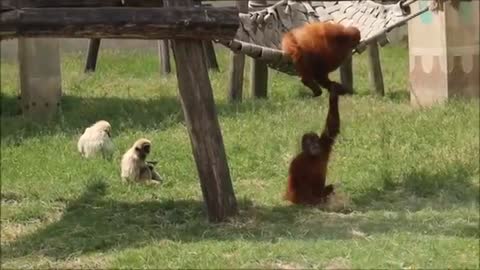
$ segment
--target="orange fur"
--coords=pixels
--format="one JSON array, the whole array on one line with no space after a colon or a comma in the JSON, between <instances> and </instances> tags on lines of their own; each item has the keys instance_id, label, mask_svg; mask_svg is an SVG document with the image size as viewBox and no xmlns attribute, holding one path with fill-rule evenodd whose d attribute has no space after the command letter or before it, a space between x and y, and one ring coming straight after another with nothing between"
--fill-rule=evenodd
<instances>
[{"instance_id":1,"label":"orange fur","mask_svg":"<svg viewBox=\"0 0 480 270\"><path fill-rule=\"evenodd\" d=\"M360 33L358 29L353 27L346 27L340 24L317 22L315 23L308 23L285 34L282 40L282 50L291 57L297 71L301 77L303 84L311 89L315 96L319 96L322 92L318 84L330 91L335 90L340 94L344 94L352 91L346 89L338 83L329 80L328 75L339 67L351 53L354 48L360 43Z\"/></svg>"},{"instance_id":2,"label":"orange fur","mask_svg":"<svg viewBox=\"0 0 480 270\"><path fill-rule=\"evenodd\" d=\"M338 107L338 96L335 92L331 92L329 100L329 110L324 130L320 137L315 133L308 133L303 135L302 140L302 152L295 157L290 164L287 188L285 199L295 204L306 204L313 205L326 201L328 197L334 190L332 185L325 186L327 171L327 167L329 159L336 137L339 133L340 125L340 121Z\"/></svg>"}]
</instances>

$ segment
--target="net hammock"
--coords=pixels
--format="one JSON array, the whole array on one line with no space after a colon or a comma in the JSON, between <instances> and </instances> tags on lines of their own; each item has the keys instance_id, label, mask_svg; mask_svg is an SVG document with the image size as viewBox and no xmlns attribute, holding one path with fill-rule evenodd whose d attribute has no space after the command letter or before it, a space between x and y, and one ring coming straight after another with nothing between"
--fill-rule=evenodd
<instances>
[{"instance_id":1,"label":"net hammock","mask_svg":"<svg viewBox=\"0 0 480 270\"><path fill-rule=\"evenodd\" d=\"M382 4L368 0L344 1L304 1L282 0L273 5L260 7L250 5L250 9L259 9L246 13L240 13L240 26L234 39L226 41L216 40L236 53L244 54L256 59L263 60L269 67L291 75L296 74L290 59L281 49L281 41L283 34L292 29L311 22L333 22L348 26L355 26L361 31L361 42L351 53L360 53L364 51L369 43L376 42L381 46L388 44L387 32L404 24L409 20L435 8L436 0L431 0L432 4L412 13L410 6L416 2L425 0L402 0L394 4Z\"/></svg>"}]
</instances>

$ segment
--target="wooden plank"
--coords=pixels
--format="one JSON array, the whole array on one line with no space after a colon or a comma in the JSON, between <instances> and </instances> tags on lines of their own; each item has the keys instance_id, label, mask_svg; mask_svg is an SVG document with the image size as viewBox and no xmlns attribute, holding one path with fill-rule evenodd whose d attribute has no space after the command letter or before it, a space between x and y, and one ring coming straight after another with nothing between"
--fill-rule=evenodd
<instances>
[{"instance_id":1,"label":"wooden plank","mask_svg":"<svg viewBox=\"0 0 480 270\"><path fill-rule=\"evenodd\" d=\"M100 39L91 39L89 42L89 46L87 55L87 59L85 67L85 72L93 72L95 71L98 57L98 54L100 46Z\"/></svg>"},{"instance_id":2,"label":"wooden plank","mask_svg":"<svg viewBox=\"0 0 480 270\"><path fill-rule=\"evenodd\" d=\"M233 52L231 52L231 62L229 70L230 81L229 82L228 98L229 102L242 102L243 88L244 73L245 59L245 55L241 54L236 54ZM248 1L242 0L237 0L236 3L239 12L244 13L248 12Z\"/></svg>"},{"instance_id":3,"label":"wooden plank","mask_svg":"<svg viewBox=\"0 0 480 270\"><path fill-rule=\"evenodd\" d=\"M17 8L16 6L17 4L17 0L0 0L0 11L2 12L10 10L13 10Z\"/></svg>"},{"instance_id":4,"label":"wooden plank","mask_svg":"<svg viewBox=\"0 0 480 270\"><path fill-rule=\"evenodd\" d=\"M213 94L203 53L202 42L197 40L173 40L172 45L176 61L178 84L182 106L195 160L199 174L200 182L209 220L213 222L221 222L234 215L238 212L237 205L229 170L221 132L216 112ZM186 0L168 0L168 5L192 4Z\"/></svg>"},{"instance_id":5,"label":"wooden plank","mask_svg":"<svg viewBox=\"0 0 480 270\"><path fill-rule=\"evenodd\" d=\"M374 88L375 93L380 96L384 96L384 85L380 59L379 54L378 44L376 42L369 44L367 47L369 58L370 65L369 76Z\"/></svg>"},{"instance_id":6,"label":"wooden plank","mask_svg":"<svg viewBox=\"0 0 480 270\"><path fill-rule=\"evenodd\" d=\"M26 7L46 8L47 7L111 7L120 6L153 7L162 7L162 0L96 0L32 0L0 0L0 6L16 6L21 8Z\"/></svg>"},{"instance_id":7,"label":"wooden plank","mask_svg":"<svg viewBox=\"0 0 480 270\"><path fill-rule=\"evenodd\" d=\"M239 26L238 9L231 7L213 8L209 7L185 8L166 7L160 8L111 7L104 7L100 8L24 8L19 10L0 13L0 39L22 36L27 37L64 37L87 38L123 38L146 39L169 39L174 38L181 39L185 38L209 40L214 39L229 39L233 38Z\"/></svg>"}]
</instances>

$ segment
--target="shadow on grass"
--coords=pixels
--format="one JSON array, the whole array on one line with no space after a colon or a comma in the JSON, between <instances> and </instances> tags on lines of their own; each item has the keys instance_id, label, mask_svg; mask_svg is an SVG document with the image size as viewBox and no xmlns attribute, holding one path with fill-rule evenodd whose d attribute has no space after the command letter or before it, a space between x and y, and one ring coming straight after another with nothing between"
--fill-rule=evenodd
<instances>
[{"instance_id":1,"label":"shadow on grass","mask_svg":"<svg viewBox=\"0 0 480 270\"><path fill-rule=\"evenodd\" d=\"M132 99L113 97L97 97L93 98L73 96L64 96L62 102L62 113L55 119L47 123L31 121L21 116L20 110L16 96L2 94L0 98L1 106L0 114L2 143L6 145L13 143L18 144L26 138L63 133L80 135L86 127L100 119L104 119L110 122L114 128L115 133L121 132L127 129L166 129L184 121L183 113L179 99L173 96L145 99ZM222 101L216 103L217 114L221 117L234 117L239 114L248 112L265 110L273 113L283 111L285 105L261 100L247 100L241 103L232 104ZM299 92L298 99L311 100L313 94L305 89ZM325 100L328 91L324 90L323 97L317 97ZM398 98L392 95L392 99L396 100Z\"/></svg>"},{"instance_id":2,"label":"shadow on grass","mask_svg":"<svg viewBox=\"0 0 480 270\"><path fill-rule=\"evenodd\" d=\"M393 101L397 103L408 103L410 99L410 92L403 90L397 90L395 91L390 91L385 93L385 98L386 98Z\"/></svg>"},{"instance_id":3,"label":"shadow on grass","mask_svg":"<svg viewBox=\"0 0 480 270\"><path fill-rule=\"evenodd\" d=\"M123 202L104 198L109 188L103 181L94 181L79 198L69 201L62 217L57 221L2 248L2 258L6 260L34 254L46 256L57 259L64 259L74 254L87 254L93 252L103 252L113 249L121 249L129 247L140 247L156 240L169 240L177 242L195 242L210 239L221 241L238 240L274 242L280 239L304 239L313 240L350 239L358 236L352 235L352 227L369 235L386 233L392 231L417 233L435 235L451 235L469 237L479 236L477 228L470 224L445 224L438 227L438 219L418 220L407 217L407 212L401 211L395 216L384 217L383 213L374 218L360 214L350 215L323 212L317 209L292 206L267 207L253 205L252 201L244 200L239 202L240 214L229 222L221 224L210 224L206 221L203 202L191 200L163 201L147 201L135 203Z\"/></svg>"},{"instance_id":4,"label":"shadow on grass","mask_svg":"<svg viewBox=\"0 0 480 270\"><path fill-rule=\"evenodd\" d=\"M16 96L1 95L1 139L4 144L14 143L18 144L25 138L62 133L81 134L85 128L100 119L105 119L111 123L116 134L126 129L164 129L184 121L181 105L177 96L146 99L132 99L109 97L88 98L84 97L68 96L63 97L62 106L62 113L55 119L47 123L42 123L31 121L19 115ZM232 117L236 115L254 110L282 111L281 106L262 101L248 101L238 104L230 104L222 102L217 102L216 107L219 116L226 117Z\"/></svg>"},{"instance_id":5,"label":"shadow on grass","mask_svg":"<svg viewBox=\"0 0 480 270\"><path fill-rule=\"evenodd\" d=\"M354 198L354 202L360 209L377 210L402 210L417 211L426 207L436 210L443 210L457 206L466 206L480 203L480 193L478 182L478 165L473 161L469 163L453 162L444 167L441 171L433 171L425 169L412 168L411 170L404 173L402 177L394 181L392 175L386 170L383 176L383 187L380 189L372 189Z\"/></svg>"}]
</instances>

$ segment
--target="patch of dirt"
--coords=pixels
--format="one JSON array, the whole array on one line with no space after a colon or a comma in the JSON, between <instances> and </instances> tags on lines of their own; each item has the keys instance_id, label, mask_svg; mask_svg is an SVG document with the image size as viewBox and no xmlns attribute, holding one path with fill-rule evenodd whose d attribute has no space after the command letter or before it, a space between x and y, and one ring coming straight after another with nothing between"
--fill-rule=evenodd
<instances>
[{"instance_id":1,"label":"patch of dirt","mask_svg":"<svg viewBox=\"0 0 480 270\"><path fill-rule=\"evenodd\" d=\"M8 192L2 192L1 195L1 203L4 204L17 204L22 202L24 198L24 196L20 194L14 192L10 192L6 191Z\"/></svg>"},{"instance_id":2,"label":"patch of dirt","mask_svg":"<svg viewBox=\"0 0 480 270\"><path fill-rule=\"evenodd\" d=\"M337 257L335 258L334 258L330 261L326 263L325 268L325 269L329 270L352 269L350 261L348 259L341 257Z\"/></svg>"},{"instance_id":3,"label":"patch of dirt","mask_svg":"<svg viewBox=\"0 0 480 270\"><path fill-rule=\"evenodd\" d=\"M291 270L302 269L308 269L308 267L302 266L298 264L294 263L281 262L277 262L269 266L269 268L274 269L283 269L287 270L287 269Z\"/></svg>"}]
</instances>

